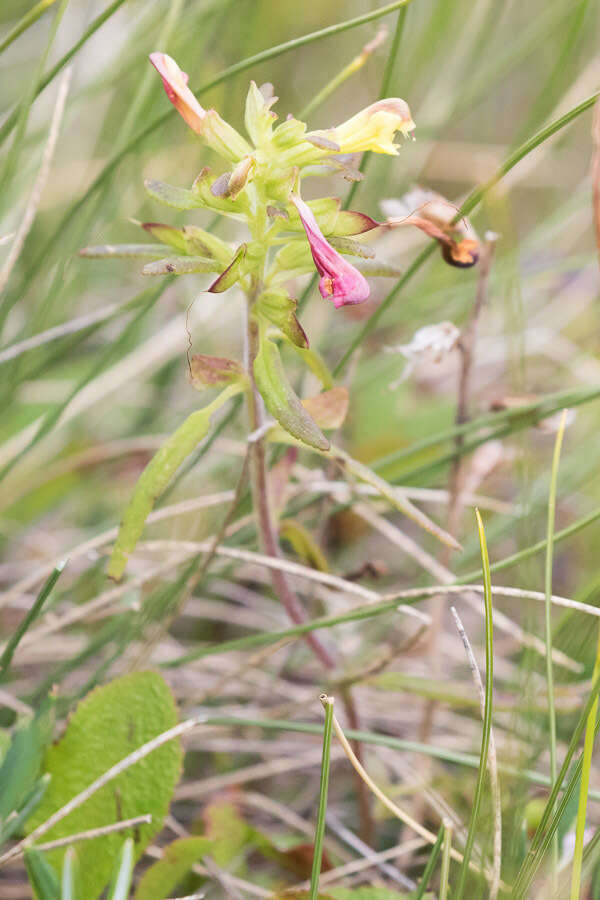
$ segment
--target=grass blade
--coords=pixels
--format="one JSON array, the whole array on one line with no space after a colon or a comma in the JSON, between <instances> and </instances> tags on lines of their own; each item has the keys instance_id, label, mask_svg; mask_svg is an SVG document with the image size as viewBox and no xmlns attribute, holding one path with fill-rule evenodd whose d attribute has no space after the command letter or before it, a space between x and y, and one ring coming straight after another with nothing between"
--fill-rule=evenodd
<instances>
[{"instance_id":1,"label":"grass blade","mask_svg":"<svg viewBox=\"0 0 600 900\"><path fill-rule=\"evenodd\" d=\"M477 524L481 551L483 572L486 637L486 669L484 719L479 769L472 805L472 810L456 895L456 900L461 900L464 893L469 864L474 842L488 759L491 732L492 712L493 676L493 623L491 577L488 551L483 524L479 511L476 509Z\"/></svg>"},{"instance_id":2,"label":"grass blade","mask_svg":"<svg viewBox=\"0 0 600 900\"><path fill-rule=\"evenodd\" d=\"M325 720L324 725L320 785L319 804L314 843L310 893L310 900L317 900L319 889L319 880L321 868L325 827L330 767L330 758L333 718L333 698L323 694L319 697L325 711Z\"/></svg>"},{"instance_id":3,"label":"grass blade","mask_svg":"<svg viewBox=\"0 0 600 900\"><path fill-rule=\"evenodd\" d=\"M550 747L550 773L552 781L556 780L557 768L556 731L556 721L552 648L551 602L552 591L553 559L555 515L558 472L561 448L565 429L567 409L562 414L555 441L552 464L548 506L546 554L545 561L545 630L546 656L546 675L548 698L548 707ZM558 835L556 834L553 841L552 868L552 879L553 889L556 890L558 861L559 854Z\"/></svg>"},{"instance_id":4,"label":"grass blade","mask_svg":"<svg viewBox=\"0 0 600 900\"><path fill-rule=\"evenodd\" d=\"M576 834L573 861L570 900L576 900L580 897L582 869L584 846L584 837L593 747L596 731L596 725L598 709L598 698L597 696L587 717L582 765L579 799L576 823ZM594 683L598 680L600 673L600 633L599 631L596 657L593 675Z\"/></svg>"},{"instance_id":5,"label":"grass blade","mask_svg":"<svg viewBox=\"0 0 600 900\"><path fill-rule=\"evenodd\" d=\"M39 0L29 11L25 13L17 23L0 43L0 54L11 44L26 30L38 20L50 6L54 4L57 0Z\"/></svg>"},{"instance_id":6,"label":"grass blade","mask_svg":"<svg viewBox=\"0 0 600 900\"><path fill-rule=\"evenodd\" d=\"M426 889L436 864L442 848L442 843L444 839L445 831L443 823L438 833L437 840L433 846L420 882L418 887L414 895L414 900L422 900L425 894Z\"/></svg>"},{"instance_id":7,"label":"grass blade","mask_svg":"<svg viewBox=\"0 0 600 900\"><path fill-rule=\"evenodd\" d=\"M49 577L29 610L17 627L11 636L0 658L0 681L5 680L9 668L13 657L19 643L31 625L39 615L46 601L50 595L54 587L66 565L67 561L66 559L56 567Z\"/></svg>"}]
</instances>

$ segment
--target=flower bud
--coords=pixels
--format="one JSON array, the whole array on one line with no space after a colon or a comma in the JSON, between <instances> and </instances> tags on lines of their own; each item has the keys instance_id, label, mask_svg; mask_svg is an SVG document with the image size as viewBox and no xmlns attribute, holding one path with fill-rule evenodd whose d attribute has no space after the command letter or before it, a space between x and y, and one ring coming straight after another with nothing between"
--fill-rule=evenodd
<instances>
[{"instance_id":1,"label":"flower bud","mask_svg":"<svg viewBox=\"0 0 600 900\"><path fill-rule=\"evenodd\" d=\"M169 99L186 122L196 133L201 133L203 122L206 116L206 112L187 85L189 78L187 74L181 70L175 61L167 54L155 52L150 55L149 59L158 72L162 79L164 88Z\"/></svg>"},{"instance_id":2,"label":"flower bud","mask_svg":"<svg viewBox=\"0 0 600 900\"><path fill-rule=\"evenodd\" d=\"M165 90L169 99L186 122L196 133L202 135L207 144L220 155L233 162L237 162L251 152L251 147L239 133L221 118L215 110L204 110L188 86L188 75L180 69L176 62L167 54L155 52L149 55L150 60L161 76Z\"/></svg>"}]
</instances>

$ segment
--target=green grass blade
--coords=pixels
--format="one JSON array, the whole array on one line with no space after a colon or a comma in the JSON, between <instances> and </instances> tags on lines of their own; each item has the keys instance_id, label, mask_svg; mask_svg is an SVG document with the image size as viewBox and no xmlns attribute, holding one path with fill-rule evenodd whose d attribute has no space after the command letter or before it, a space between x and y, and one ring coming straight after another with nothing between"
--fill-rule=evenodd
<instances>
[{"instance_id":1,"label":"green grass blade","mask_svg":"<svg viewBox=\"0 0 600 900\"><path fill-rule=\"evenodd\" d=\"M46 10L50 8L57 0L39 0L29 11L25 13L17 23L0 43L0 54L43 15Z\"/></svg>"},{"instance_id":2,"label":"green grass blade","mask_svg":"<svg viewBox=\"0 0 600 900\"><path fill-rule=\"evenodd\" d=\"M486 642L486 663L485 698L480 762L475 790L472 803L472 809L457 890L455 897L459 900L463 897L475 836L482 796L488 758L492 719L493 685L493 622L491 576L488 552L483 523L478 510L476 510L477 523L481 552L483 573L485 616Z\"/></svg>"},{"instance_id":3,"label":"green grass blade","mask_svg":"<svg viewBox=\"0 0 600 900\"><path fill-rule=\"evenodd\" d=\"M427 886L432 875L439 856L441 851L445 833L446 832L443 823L439 830L435 844L433 846L422 876L421 880L414 895L414 900L423 900Z\"/></svg>"},{"instance_id":4,"label":"green grass blade","mask_svg":"<svg viewBox=\"0 0 600 900\"><path fill-rule=\"evenodd\" d=\"M16 111L16 132L11 146L6 156L0 177L0 191L4 195L8 184L16 171L31 109L42 74L44 65L53 45L60 24L67 7L69 0L61 0L55 13L43 52L35 67L26 92Z\"/></svg>"},{"instance_id":5,"label":"green grass blade","mask_svg":"<svg viewBox=\"0 0 600 900\"><path fill-rule=\"evenodd\" d=\"M566 421L566 410L563 410L559 428L556 435L552 464L548 504L546 553L545 558L545 632L546 654L546 676L548 699L548 720L550 744L550 773L552 781L556 780L557 768L555 695L552 655L552 645L551 600L552 592L555 513L559 462ZM556 891L559 850L558 843L558 836L556 833L553 843L552 868L552 883Z\"/></svg>"},{"instance_id":6,"label":"green grass blade","mask_svg":"<svg viewBox=\"0 0 600 900\"><path fill-rule=\"evenodd\" d=\"M325 710L325 719L323 733L323 743L318 811L314 842L310 892L310 900L317 900L319 891L319 880L321 869L325 828L330 767L330 758L333 716L333 698L323 693L320 698Z\"/></svg>"},{"instance_id":7,"label":"green grass blade","mask_svg":"<svg viewBox=\"0 0 600 900\"><path fill-rule=\"evenodd\" d=\"M79 392L110 363L113 358L120 353L123 347L127 346L130 338L137 328L140 322L155 304L170 282L172 278L166 278L157 286L141 293L146 302L128 324L118 339L107 347L104 353L94 363L64 401L48 413L27 445L22 451L7 462L0 472L0 481L38 444L40 440L48 434L59 420L63 412Z\"/></svg>"},{"instance_id":8,"label":"green grass blade","mask_svg":"<svg viewBox=\"0 0 600 900\"><path fill-rule=\"evenodd\" d=\"M14 654L21 640L30 626L37 618L66 565L67 559L56 566L42 588L36 599L11 636L0 658L0 682L6 678Z\"/></svg>"},{"instance_id":9,"label":"green grass blade","mask_svg":"<svg viewBox=\"0 0 600 900\"><path fill-rule=\"evenodd\" d=\"M582 771L582 757L580 757L563 792L560 805L556 808L556 802L584 729L600 692L600 677L596 677L586 703L575 727L560 770L551 791L544 811L531 843L531 846L517 874L513 889L515 897L524 897L548 847L566 806L574 792Z\"/></svg>"},{"instance_id":10,"label":"green grass blade","mask_svg":"<svg viewBox=\"0 0 600 900\"><path fill-rule=\"evenodd\" d=\"M109 6L93 20L78 40L41 79L35 91L34 100L39 95L94 34L127 0L114 0ZM0 129L0 145L6 139L16 125L18 117L18 106L6 119Z\"/></svg>"},{"instance_id":11,"label":"green grass blade","mask_svg":"<svg viewBox=\"0 0 600 900\"><path fill-rule=\"evenodd\" d=\"M576 824L576 835L573 860L570 900L579 900L581 889L582 868L584 848L584 837L593 749L596 730L596 725L598 710L598 698L597 695L587 719L586 725L579 797ZM597 681L600 675L600 630L599 632L593 676L593 680Z\"/></svg>"}]
</instances>

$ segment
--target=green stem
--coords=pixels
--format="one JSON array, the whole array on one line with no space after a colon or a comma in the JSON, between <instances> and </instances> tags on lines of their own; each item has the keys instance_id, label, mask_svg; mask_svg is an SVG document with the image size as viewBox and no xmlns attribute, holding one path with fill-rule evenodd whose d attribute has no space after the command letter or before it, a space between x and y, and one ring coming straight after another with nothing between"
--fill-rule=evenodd
<instances>
[{"instance_id":1,"label":"green stem","mask_svg":"<svg viewBox=\"0 0 600 900\"><path fill-rule=\"evenodd\" d=\"M318 814L314 840L313 861L311 876L310 900L317 900L322 859L325 824L330 767L330 757L333 719L333 707L334 699L322 693L320 699L325 711L325 720L323 734L323 743Z\"/></svg>"}]
</instances>

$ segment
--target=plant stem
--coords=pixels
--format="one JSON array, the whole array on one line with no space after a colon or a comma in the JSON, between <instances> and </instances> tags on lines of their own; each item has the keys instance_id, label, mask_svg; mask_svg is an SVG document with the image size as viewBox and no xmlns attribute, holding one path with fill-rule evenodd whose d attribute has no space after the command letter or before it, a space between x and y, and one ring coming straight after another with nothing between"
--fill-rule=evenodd
<instances>
[{"instance_id":1,"label":"plant stem","mask_svg":"<svg viewBox=\"0 0 600 900\"><path fill-rule=\"evenodd\" d=\"M266 466L265 439L263 435L253 442L250 448L250 478L253 502L257 520L257 528L263 553L279 559L281 554L270 509ZM258 326L250 314L253 298L249 296L247 322L248 370L252 388L247 393L249 429L252 434L257 433L263 424L263 415L262 400L254 382L253 366L259 347ZM270 573L273 588L293 623L302 624L306 618L304 611L285 574L278 570L273 569ZM336 666L331 654L316 634L308 632L305 639L317 657L328 670Z\"/></svg>"},{"instance_id":2,"label":"plant stem","mask_svg":"<svg viewBox=\"0 0 600 900\"><path fill-rule=\"evenodd\" d=\"M275 558L281 558L279 543L272 517L269 499L265 447L265 436L260 436L250 445L250 479L252 496L261 546L264 553ZM258 326L251 314L252 305L259 291L258 283L248 296L247 309L247 342L248 372L252 388L246 393L250 433L260 435L263 422L263 411L262 400L254 380L253 364L259 349L259 335ZM270 575L273 588L291 620L298 625L306 623L306 615L303 607L291 586L285 573L276 569L270 569ZM358 800L362 825L362 837L366 844L370 842L373 830L368 794L362 780L357 779ZM304 637L316 656L329 671L335 668L334 657L315 632L307 632ZM359 719L350 690L345 690L342 697L347 717L351 728L359 731ZM358 758L362 760L362 749L356 741L353 747Z\"/></svg>"}]
</instances>

